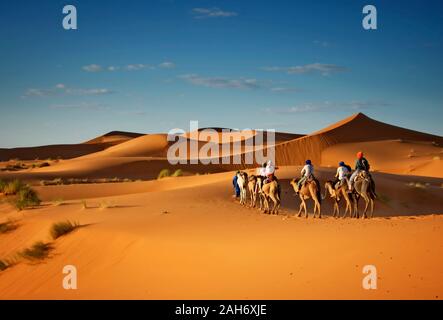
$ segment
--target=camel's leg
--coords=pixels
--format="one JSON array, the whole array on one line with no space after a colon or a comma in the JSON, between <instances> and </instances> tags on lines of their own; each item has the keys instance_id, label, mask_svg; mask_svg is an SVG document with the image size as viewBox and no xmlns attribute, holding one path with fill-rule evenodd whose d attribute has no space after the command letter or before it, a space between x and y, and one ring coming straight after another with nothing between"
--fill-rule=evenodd
<instances>
[{"instance_id":1,"label":"camel's leg","mask_svg":"<svg viewBox=\"0 0 443 320\"><path fill-rule=\"evenodd\" d=\"M335 199L334 204L333 218L338 218L340 214L339 210L339 206L337 201Z\"/></svg>"},{"instance_id":2,"label":"camel's leg","mask_svg":"<svg viewBox=\"0 0 443 320\"><path fill-rule=\"evenodd\" d=\"M373 218L374 208L374 201L371 197L370 201L371 209L371 214L370 218Z\"/></svg>"},{"instance_id":3,"label":"camel's leg","mask_svg":"<svg viewBox=\"0 0 443 320\"><path fill-rule=\"evenodd\" d=\"M307 204L305 200L303 200L303 202L305 214L306 220L308 217L308 215Z\"/></svg>"},{"instance_id":4,"label":"camel's leg","mask_svg":"<svg viewBox=\"0 0 443 320\"><path fill-rule=\"evenodd\" d=\"M278 210L278 209L277 206L278 201L274 194L272 193L270 193L270 197L273 202L273 209L271 213L273 214L276 213L276 210ZM277 213L278 215L278 211L277 212Z\"/></svg>"},{"instance_id":5,"label":"camel's leg","mask_svg":"<svg viewBox=\"0 0 443 320\"><path fill-rule=\"evenodd\" d=\"M367 213L370 201L369 196L368 198L367 194L363 194L362 196L363 196L365 202L365 206L362 218L365 219L367 218Z\"/></svg>"},{"instance_id":6,"label":"camel's leg","mask_svg":"<svg viewBox=\"0 0 443 320\"><path fill-rule=\"evenodd\" d=\"M264 195L264 213L268 213L269 211L269 202L266 195Z\"/></svg>"},{"instance_id":7,"label":"camel's leg","mask_svg":"<svg viewBox=\"0 0 443 320\"><path fill-rule=\"evenodd\" d=\"M304 199L303 201L302 197L300 197L301 201L298 214L297 217L301 217L302 212L303 208L303 203Z\"/></svg>"},{"instance_id":8,"label":"camel's leg","mask_svg":"<svg viewBox=\"0 0 443 320\"><path fill-rule=\"evenodd\" d=\"M315 202L315 207L317 208L318 216L321 220L321 206L319 201L317 199Z\"/></svg>"},{"instance_id":9,"label":"camel's leg","mask_svg":"<svg viewBox=\"0 0 443 320\"><path fill-rule=\"evenodd\" d=\"M359 201L359 197L357 194L356 199L354 203L354 212L352 218L357 218L358 220L359 216L358 207Z\"/></svg>"}]
</instances>

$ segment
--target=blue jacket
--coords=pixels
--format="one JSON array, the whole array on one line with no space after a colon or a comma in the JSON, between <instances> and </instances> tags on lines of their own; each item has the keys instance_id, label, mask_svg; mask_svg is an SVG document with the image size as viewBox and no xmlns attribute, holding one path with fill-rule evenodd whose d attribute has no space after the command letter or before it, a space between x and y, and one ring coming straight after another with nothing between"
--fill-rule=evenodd
<instances>
[{"instance_id":1,"label":"blue jacket","mask_svg":"<svg viewBox=\"0 0 443 320\"><path fill-rule=\"evenodd\" d=\"M233 179L233 185L235 189L236 195L238 198L240 195L240 189L237 183L238 178L236 174Z\"/></svg>"}]
</instances>

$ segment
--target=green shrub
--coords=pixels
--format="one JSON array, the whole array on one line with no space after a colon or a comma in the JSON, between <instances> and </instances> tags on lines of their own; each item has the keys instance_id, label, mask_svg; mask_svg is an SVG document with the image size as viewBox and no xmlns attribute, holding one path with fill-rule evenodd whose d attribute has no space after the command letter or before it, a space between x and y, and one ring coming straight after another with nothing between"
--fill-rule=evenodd
<instances>
[{"instance_id":1,"label":"green shrub","mask_svg":"<svg viewBox=\"0 0 443 320\"><path fill-rule=\"evenodd\" d=\"M3 187L3 191L5 195L16 195L21 189L25 188L25 184L18 180L14 180L14 181L7 183L6 186Z\"/></svg>"},{"instance_id":2,"label":"green shrub","mask_svg":"<svg viewBox=\"0 0 443 320\"><path fill-rule=\"evenodd\" d=\"M158 179L161 179L166 177L170 177L171 174L169 169L164 169L162 170L161 170L158 176Z\"/></svg>"},{"instance_id":3,"label":"green shrub","mask_svg":"<svg viewBox=\"0 0 443 320\"><path fill-rule=\"evenodd\" d=\"M178 177L183 176L183 171L181 169L177 169L172 175L172 177Z\"/></svg>"},{"instance_id":4,"label":"green shrub","mask_svg":"<svg viewBox=\"0 0 443 320\"><path fill-rule=\"evenodd\" d=\"M28 186L25 186L20 190L13 200L13 203L18 210L23 210L30 207L38 206L41 202L36 192Z\"/></svg>"},{"instance_id":5,"label":"green shrub","mask_svg":"<svg viewBox=\"0 0 443 320\"><path fill-rule=\"evenodd\" d=\"M35 243L34 243L31 247L23 250L20 255L24 258L28 260L34 261L37 260L41 260L47 257L51 248L52 247L48 244L40 241Z\"/></svg>"},{"instance_id":6,"label":"green shrub","mask_svg":"<svg viewBox=\"0 0 443 320\"><path fill-rule=\"evenodd\" d=\"M3 193L5 188L6 187L8 183L6 181L2 180L0 180L0 193Z\"/></svg>"},{"instance_id":7,"label":"green shrub","mask_svg":"<svg viewBox=\"0 0 443 320\"><path fill-rule=\"evenodd\" d=\"M77 223L73 223L69 221L64 222L54 223L51 228L50 231L51 236L54 240L58 238L71 232L79 226L79 224Z\"/></svg>"}]
</instances>

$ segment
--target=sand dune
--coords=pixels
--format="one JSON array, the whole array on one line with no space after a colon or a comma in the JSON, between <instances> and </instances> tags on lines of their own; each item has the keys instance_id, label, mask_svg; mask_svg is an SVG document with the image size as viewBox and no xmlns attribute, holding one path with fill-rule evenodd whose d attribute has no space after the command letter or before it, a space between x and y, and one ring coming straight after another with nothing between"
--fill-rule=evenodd
<instances>
[{"instance_id":1,"label":"sand dune","mask_svg":"<svg viewBox=\"0 0 443 320\"><path fill-rule=\"evenodd\" d=\"M231 179L233 172L212 175L177 178L132 184L42 187L38 189L47 202L40 208L20 213L11 210L6 204L0 205L0 218L19 218L19 228L12 233L0 235L0 258L8 257L39 240L49 240L48 231L52 223L66 220L79 221L84 227L56 241L50 257L40 264L21 262L0 274L0 299L7 299L123 299L319 299L441 299L443 292L443 275L440 267L441 261L443 219L441 215L417 216L421 214L441 213L443 189L438 186L443 179L414 177L432 185L424 189L407 186L411 177L376 173L380 193L385 195L384 202L377 202L376 218L369 220L338 220L327 217L322 220L293 218L298 202L290 191L288 181L300 167L286 167L279 170L283 188L283 210L279 216L264 215L252 209L245 209L231 199ZM374 264L379 271L379 290L364 291L361 286L363 265ZM67 263L78 268L79 290L67 291L62 288L62 269ZM318 172L322 181L333 176L333 170L325 169ZM57 206L51 204L51 197L64 197L64 204ZM324 201L324 214L330 213L330 203ZM82 209L81 199L86 199L88 209ZM100 209L101 203L106 203L108 208Z\"/></svg>"},{"instance_id":2,"label":"sand dune","mask_svg":"<svg viewBox=\"0 0 443 320\"><path fill-rule=\"evenodd\" d=\"M0 161L7 161L13 159L25 160L46 159L50 158L55 159L70 159L97 152L104 150L111 146L130 140L141 135L142 134L114 131L86 142L78 144L73 144L53 145L32 147L5 149L0 149Z\"/></svg>"},{"instance_id":3,"label":"sand dune","mask_svg":"<svg viewBox=\"0 0 443 320\"><path fill-rule=\"evenodd\" d=\"M355 153L360 150L364 150L364 144L359 143L374 141L396 140L423 141L433 143L438 146L443 146L443 137L436 136L402 128L383 123L372 119L363 114L359 113L330 126L322 130L301 138L281 144L276 147L276 156L278 164L287 165L298 165L303 163L306 159L310 158L316 163L322 163L322 152L326 149L332 146L345 143L355 143L347 146L354 148L351 153ZM373 155L376 157L384 151L373 150Z\"/></svg>"},{"instance_id":4,"label":"sand dune","mask_svg":"<svg viewBox=\"0 0 443 320\"><path fill-rule=\"evenodd\" d=\"M138 137L143 136L143 134L130 132L118 131L113 131L95 138L88 141L84 142L84 144L100 144L105 143L112 144L112 145L121 143Z\"/></svg>"},{"instance_id":5,"label":"sand dune","mask_svg":"<svg viewBox=\"0 0 443 320\"><path fill-rule=\"evenodd\" d=\"M336 166L339 161L344 160L353 165L356 151L363 150L375 169L382 172L439 177L443 177L443 166L441 166L441 154L443 138L394 126L377 121L359 113L315 133L305 136L282 133L276 133L277 143L275 147L276 162L278 166L301 165L308 158L312 160L316 166ZM97 151L78 158L60 162L50 167L11 173L0 173L0 177L34 180L52 178L59 176L75 178L91 177L96 178L113 178L154 179L163 168L181 169L188 173L203 173L224 172L238 169L255 167L260 164L244 165L246 155L244 143L239 151L242 155L243 165L231 165L215 164L208 166L190 165L171 166L166 158L168 149L174 142L167 141L167 134L153 134L134 137L132 133L125 141L113 146L107 145L106 150ZM187 152L185 159L196 159L206 142L200 137L187 132L185 141ZM79 149L71 148L77 152L84 147L103 147L103 144L83 144ZM244 134L233 132L233 141L245 139ZM197 148L192 152L191 143L197 139ZM251 131L248 139L252 139L257 132ZM268 148L266 142L258 148ZM217 136L221 135L220 130L215 129ZM210 152L205 158L212 158ZM228 145L232 152L234 146Z\"/></svg>"},{"instance_id":6,"label":"sand dune","mask_svg":"<svg viewBox=\"0 0 443 320\"><path fill-rule=\"evenodd\" d=\"M101 151L109 147L110 144L103 143L105 144L80 144L58 145L54 145L35 147L4 149L0 149L0 161L6 161L14 159L24 160L47 159L55 159L59 158L64 159L69 159Z\"/></svg>"},{"instance_id":7,"label":"sand dune","mask_svg":"<svg viewBox=\"0 0 443 320\"><path fill-rule=\"evenodd\" d=\"M373 170L402 174L408 174L424 176L443 177L443 148L436 146L430 142L422 142L399 140L388 140L382 141L355 143L348 143L335 145L326 149L322 153L321 165L326 166L337 166L339 161L345 161L353 166L355 157L355 150L365 150L365 152L371 160L371 165Z\"/></svg>"}]
</instances>

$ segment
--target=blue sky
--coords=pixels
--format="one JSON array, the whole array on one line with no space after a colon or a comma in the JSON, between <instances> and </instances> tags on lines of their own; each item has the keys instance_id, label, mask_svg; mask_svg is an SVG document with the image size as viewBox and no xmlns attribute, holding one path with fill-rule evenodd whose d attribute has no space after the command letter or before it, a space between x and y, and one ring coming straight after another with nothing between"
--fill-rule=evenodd
<instances>
[{"instance_id":1,"label":"blue sky","mask_svg":"<svg viewBox=\"0 0 443 320\"><path fill-rule=\"evenodd\" d=\"M174 128L189 128L189 120L198 120L201 127L214 126L240 128L274 129L288 132L309 133L357 112L362 112L379 120L421 131L442 135L443 103L443 3L439 1L370 1L349 0L327 1L234 0L216 1L194 0L104 1L18 1L0 2L0 147L11 147L80 142L112 130L143 132L166 132ZM362 28L362 8L367 4L376 5L378 12L378 30L367 31ZM78 11L78 30L64 30L62 8L68 4L74 4Z\"/></svg>"}]
</instances>

